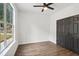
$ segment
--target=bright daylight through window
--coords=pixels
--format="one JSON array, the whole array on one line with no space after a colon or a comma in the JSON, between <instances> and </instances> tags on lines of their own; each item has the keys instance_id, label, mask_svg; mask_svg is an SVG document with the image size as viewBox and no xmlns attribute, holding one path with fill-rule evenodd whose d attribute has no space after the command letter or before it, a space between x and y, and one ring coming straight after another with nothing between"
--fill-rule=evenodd
<instances>
[{"instance_id":1,"label":"bright daylight through window","mask_svg":"<svg viewBox=\"0 0 79 59\"><path fill-rule=\"evenodd\" d=\"M6 3L0 3L0 54L13 40L13 9L11 5L12 4Z\"/></svg>"}]
</instances>

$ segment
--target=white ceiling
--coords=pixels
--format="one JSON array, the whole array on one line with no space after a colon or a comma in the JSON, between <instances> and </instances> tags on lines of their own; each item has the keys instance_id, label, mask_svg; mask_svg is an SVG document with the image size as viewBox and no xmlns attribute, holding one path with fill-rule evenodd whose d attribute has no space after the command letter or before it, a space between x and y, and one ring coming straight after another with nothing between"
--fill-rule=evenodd
<instances>
[{"instance_id":1,"label":"white ceiling","mask_svg":"<svg viewBox=\"0 0 79 59\"><path fill-rule=\"evenodd\" d=\"M42 13L41 12L42 7L33 7L33 5L41 5L43 3L17 3L15 4L19 11L30 12ZM73 3L55 3L51 5L49 5L55 9L53 10L47 9L49 10L44 11L44 14L46 12L47 13L51 13L57 11L58 11L71 5Z\"/></svg>"}]
</instances>

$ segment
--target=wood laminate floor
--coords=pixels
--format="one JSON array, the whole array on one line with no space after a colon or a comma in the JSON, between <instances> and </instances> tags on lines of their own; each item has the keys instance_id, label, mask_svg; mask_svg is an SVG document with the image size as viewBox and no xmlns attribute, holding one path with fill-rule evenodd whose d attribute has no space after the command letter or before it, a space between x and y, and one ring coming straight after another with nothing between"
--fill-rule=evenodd
<instances>
[{"instance_id":1,"label":"wood laminate floor","mask_svg":"<svg viewBox=\"0 0 79 59\"><path fill-rule=\"evenodd\" d=\"M61 47L51 42L47 41L45 42L33 43L21 45L20 44L15 54L15 56L78 56L78 54L74 52L67 49Z\"/></svg>"}]
</instances>

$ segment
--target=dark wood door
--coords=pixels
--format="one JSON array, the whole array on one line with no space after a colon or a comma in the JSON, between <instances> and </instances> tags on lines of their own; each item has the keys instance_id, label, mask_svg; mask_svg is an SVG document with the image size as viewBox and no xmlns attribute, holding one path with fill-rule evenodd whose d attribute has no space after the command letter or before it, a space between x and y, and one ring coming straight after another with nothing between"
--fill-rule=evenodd
<instances>
[{"instance_id":1,"label":"dark wood door","mask_svg":"<svg viewBox=\"0 0 79 59\"><path fill-rule=\"evenodd\" d=\"M74 31L73 30L74 37L74 50L79 53L79 17L78 16L74 16L74 24L73 25L74 29L73 27Z\"/></svg>"},{"instance_id":2,"label":"dark wood door","mask_svg":"<svg viewBox=\"0 0 79 59\"><path fill-rule=\"evenodd\" d=\"M66 25L67 29L65 29L66 33L65 38L65 47L71 50L73 50L74 45L73 47L74 40L73 37L73 17L68 17L70 18L66 18Z\"/></svg>"},{"instance_id":3,"label":"dark wood door","mask_svg":"<svg viewBox=\"0 0 79 59\"><path fill-rule=\"evenodd\" d=\"M79 15L70 17L60 20L57 21L57 44L61 46L69 49L79 53Z\"/></svg>"},{"instance_id":4,"label":"dark wood door","mask_svg":"<svg viewBox=\"0 0 79 59\"><path fill-rule=\"evenodd\" d=\"M64 31L65 43L65 48L66 48L70 49L70 45L71 47L70 42L70 35L69 31L70 23L69 18L65 18L67 19L64 19Z\"/></svg>"},{"instance_id":5,"label":"dark wood door","mask_svg":"<svg viewBox=\"0 0 79 59\"><path fill-rule=\"evenodd\" d=\"M58 20L57 23L57 44L62 46L63 48L65 44L64 41L65 43L64 38L64 34L63 36L64 29L64 25L63 20Z\"/></svg>"},{"instance_id":6,"label":"dark wood door","mask_svg":"<svg viewBox=\"0 0 79 59\"><path fill-rule=\"evenodd\" d=\"M61 42L62 38L62 37L61 33L62 35L61 31L62 27L61 29L62 20L58 20L57 23L57 44L60 44L62 47L62 40Z\"/></svg>"}]
</instances>

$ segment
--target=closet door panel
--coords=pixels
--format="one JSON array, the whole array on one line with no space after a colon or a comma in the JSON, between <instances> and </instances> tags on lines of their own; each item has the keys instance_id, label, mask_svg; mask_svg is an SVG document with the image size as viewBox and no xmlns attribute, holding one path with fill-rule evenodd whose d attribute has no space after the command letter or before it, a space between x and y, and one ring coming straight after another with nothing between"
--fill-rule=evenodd
<instances>
[{"instance_id":1,"label":"closet door panel","mask_svg":"<svg viewBox=\"0 0 79 59\"><path fill-rule=\"evenodd\" d=\"M69 35L68 34L69 38L69 49L73 50L74 45L73 47L74 43L74 39L73 34L73 17L69 17L69 33L68 31Z\"/></svg>"},{"instance_id":2,"label":"closet door panel","mask_svg":"<svg viewBox=\"0 0 79 59\"><path fill-rule=\"evenodd\" d=\"M64 32L64 19L61 20L61 26L60 24L61 28L61 37L62 47L65 47L65 43Z\"/></svg>"},{"instance_id":3,"label":"closet door panel","mask_svg":"<svg viewBox=\"0 0 79 59\"><path fill-rule=\"evenodd\" d=\"M57 23L57 44L58 44L62 45L61 40L62 40L61 31L61 20L58 20Z\"/></svg>"},{"instance_id":4,"label":"closet door panel","mask_svg":"<svg viewBox=\"0 0 79 59\"><path fill-rule=\"evenodd\" d=\"M61 43L60 40L60 20L57 20L57 44L59 45Z\"/></svg>"},{"instance_id":5,"label":"closet door panel","mask_svg":"<svg viewBox=\"0 0 79 59\"><path fill-rule=\"evenodd\" d=\"M65 48L68 48L69 46L69 35L68 34L69 30L68 32L69 28L68 18L67 18L65 19L64 20L64 36L65 40L64 38L65 43L64 41L65 45Z\"/></svg>"},{"instance_id":6,"label":"closet door panel","mask_svg":"<svg viewBox=\"0 0 79 59\"><path fill-rule=\"evenodd\" d=\"M64 47L65 44L64 41L65 43L64 39L64 35L63 34L64 30L64 26L63 19L62 20L58 20L57 23L57 44L58 44L63 47Z\"/></svg>"},{"instance_id":7,"label":"closet door panel","mask_svg":"<svg viewBox=\"0 0 79 59\"><path fill-rule=\"evenodd\" d=\"M74 51L79 52L79 32L78 34L79 28L78 29L79 26L79 19L78 21L79 18L75 16L74 19Z\"/></svg>"}]
</instances>

